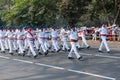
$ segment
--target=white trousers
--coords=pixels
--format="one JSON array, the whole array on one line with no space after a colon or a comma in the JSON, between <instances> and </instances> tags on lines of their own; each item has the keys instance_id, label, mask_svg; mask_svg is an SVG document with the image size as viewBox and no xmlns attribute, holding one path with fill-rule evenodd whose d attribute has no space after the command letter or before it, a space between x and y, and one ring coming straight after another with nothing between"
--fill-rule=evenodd
<instances>
[{"instance_id":1,"label":"white trousers","mask_svg":"<svg viewBox=\"0 0 120 80\"><path fill-rule=\"evenodd\" d=\"M38 51L39 48L39 43L37 39L35 41L35 46Z\"/></svg>"},{"instance_id":2,"label":"white trousers","mask_svg":"<svg viewBox=\"0 0 120 80\"><path fill-rule=\"evenodd\" d=\"M79 49L81 47L79 43L79 42L80 41L76 42L76 45Z\"/></svg>"},{"instance_id":3,"label":"white trousers","mask_svg":"<svg viewBox=\"0 0 120 80\"><path fill-rule=\"evenodd\" d=\"M82 37L82 42L81 47L83 47L85 45L87 48L89 46L87 42L85 37Z\"/></svg>"},{"instance_id":4,"label":"white trousers","mask_svg":"<svg viewBox=\"0 0 120 80\"><path fill-rule=\"evenodd\" d=\"M24 49L28 49L28 40L26 38L24 41Z\"/></svg>"},{"instance_id":5,"label":"white trousers","mask_svg":"<svg viewBox=\"0 0 120 80\"><path fill-rule=\"evenodd\" d=\"M9 53L12 53L13 51L13 40L9 39L8 38L8 43L9 49Z\"/></svg>"},{"instance_id":6,"label":"white trousers","mask_svg":"<svg viewBox=\"0 0 120 80\"><path fill-rule=\"evenodd\" d=\"M13 40L13 50L17 50L18 46L17 45L17 40Z\"/></svg>"},{"instance_id":7,"label":"white trousers","mask_svg":"<svg viewBox=\"0 0 120 80\"><path fill-rule=\"evenodd\" d=\"M18 52L21 54L23 54L24 49L23 44L23 40L17 40L17 43L19 50Z\"/></svg>"},{"instance_id":8,"label":"white trousers","mask_svg":"<svg viewBox=\"0 0 120 80\"><path fill-rule=\"evenodd\" d=\"M74 52L78 59L80 56L80 55L77 50L76 46L76 42L70 42L71 44L71 49L69 55L68 53L68 57L73 57L73 53L71 52Z\"/></svg>"},{"instance_id":9,"label":"white trousers","mask_svg":"<svg viewBox=\"0 0 120 80\"><path fill-rule=\"evenodd\" d=\"M0 43L1 51L5 51L4 39L0 39Z\"/></svg>"},{"instance_id":10,"label":"white trousers","mask_svg":"<svg viewBox=\"0 0 120 80\"><path fill-rule=\"evenodd\" d=\"M68 45L67 39L63 39L62 42L63 42L62 46L63 44L63 49L62 47L63 50L68 49L66 50L70 49Z\"/></svg>"},{"instance_id":11,"label":"white trousers","mask_svg":"<svg viewBox=\"0 0 120 80\"><path fill-rule=\"evenodd\" d=\"M95 40L96 42L97 36L95 32L93 35L92 33L92 40Z\"/></svg>"},{"instance_id":12,"label":"white trousers","mask_svg":"<svg viewBox=\"0 0 120 80\"><path fill-rule=\"evenodd\" d=\"M52 39L52 43L53 49L55 49L57 52L60 48L58 42L58 40L54 39Z\"/></svg>"},{"instance_id":13,"label":"white trousers","mask_svg":"<svg viewBox=\"0 0 120 80\"><path fill-rule=\"evenodd\" d=\"M50 49L50 43L49 45L48 39L45 39L44 44L46 49L48 50L49 47Z\"/></svg>"},{"instance_id":14,"label":"white trousers","mask_svg":"<svg viewBox=\"0 0 120 80\"><path fill-rule=\"evenodd\" d=\"M8 44L8 39L5 39L5 49L9 49Z\"/></svg>"},{"instance_id":15,"label":"white trousers","mask_svg":"<svg viewBox=\"0 0 120 80\"><path fill-rule=\"evenodd\" d=\"M36 54L36 52L34 50L34 45L33 41L29 40L28 39L28 43L29 49L32 53L34 57Z\"/></svg>"},{"instance_id":16,"label":"white trousers","mask_svg":"<svg viewBox=\"0 0 120 80\"><path fill-rule=\"evenodd\" d=\"M48 50L45 48L44 40L42 39L38 39L40 46L40 47L44 53L45 52Z\"/></svg>"},{"instance_id":17,"label":"white trousers","mask_svg":"<svg viewBox=\"0 0 120 80\"><path fill-rule=\"evenodd\" d=\"M106 40L106 36L101 36L102 41L101 42L99 49L101 52L104 44L106 49L108 51L110 51L110 49L109 48Z\"/></svg>"}]
</instances>

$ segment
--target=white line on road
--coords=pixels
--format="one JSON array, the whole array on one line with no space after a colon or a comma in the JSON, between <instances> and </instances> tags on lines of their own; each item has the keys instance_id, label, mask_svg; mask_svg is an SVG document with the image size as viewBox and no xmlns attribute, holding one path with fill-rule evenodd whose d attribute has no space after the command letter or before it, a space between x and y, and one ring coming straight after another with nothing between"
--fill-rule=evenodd
<instances>
[{"instance_id":1,"label":"white line on road","mask_svg":"<svg viewBox=\"0 0 120 80\"><path fill-rule=\"evenodd\" d=\"M70 69L67 70L73 72L77 73L84 74L97 77L107 79L111 80L115 80L117 79L105 76L95 74L86 72L79 71Z\"/></svg>"},{"instance_id":2,"label":"white line on road","mask_svg":"<svg viewBox=\"0 0 120 80\"><path fill-rule=\"evenodd\" d=\"M87 75L101 78L106 79L112 80L116 80L117 79L105 76L95 74L91 73L89 73L81 71L69 69L56 66L46 64L38 63L34 63L30 61L23 60L17 59L13 59L13 60L22 62L27 63L29 63L41 66L52 68L62 70L66 70L71 72L80 73L78 74L83 74Z\"/></svg>"},{"instance_id":3,"label":"white line on road","mask_svg":"<svg viewBox=\"0 0 120 80\"><path fill-rule=\"evenodd\" d=\"M116 59L120 59L120 57L112 56L100 55L94 55L100 57L112 58Z\"/></svg>"},{"instance_id":4,"label":"white line on road","mask_svg":"<svg viewBox=\"0 0 120 80\"><path fill-rule=\"evenodd\" d=\"M0 58L9 59L11 59L9 57L1 56L0 57Z\"/></svg>"},{"instance_id":5,"label":"white line on road","mask_svg":"<svg viewBox=\"0 0 120 80\"><path fill-rule=\"evenodd\" d=\"M114 59L120 59L120 57L114 56L110 56L97 54L93 54L83 53L79 53L82 55L94 56L101 57L109 58Z\"/></svg>"},{"instance_id":6,"label":"white line on road","mask_svg":"<svg viewBox=\"0 0 120 80\"><path fill-rule=\"evenodd\" d=\"M13 60L21 62L33 64L33 62L24 60L17 59L13 59Z\"/></svg>"},{"instance_id":7,"label":"white line on road","mask_svg":"<svg viewBox=\"0 0 120 80\"><path fill-rule=\"evenodd\" d=\"M26 63L34 64L37 65L51 68L55 69L64 70L76 73L81 74L92 76L101 78L111 80L117 80L114 78L105 76L91 73L81 71L70 69L60 67L46 64L38 63L36 63L29 61L18 59L12 59L12 60L21 62ZM11 59L9 57L1 56L0 57L6 59Z\"/></svg>"},{"instance_id":8,"label":"white line on road","mask_svg":"<svg viewBox=\"0 0 120 80\"><path fill-rule=\"evenodd\" d=\"M57 69L64 70L64 68L55 66L45 64L39 63L34 63L37 65L48 67L54 68Z\"/></svg>"},{"instance_id":9,"label":"white line on road","mask_svg":"<svg viewBox=\"0 0 120 80\"><path fill-rule=\"evenodd\" d=\"M48 67L56 69L65 70L72 72L73 72L86 75L97 77L105 79L113 80L117 80L115 78L104 76L91 73L81 71L69 69L55 66L45 64L39 63L34 63L37 65Z\"/></svg>"}]
</instances>

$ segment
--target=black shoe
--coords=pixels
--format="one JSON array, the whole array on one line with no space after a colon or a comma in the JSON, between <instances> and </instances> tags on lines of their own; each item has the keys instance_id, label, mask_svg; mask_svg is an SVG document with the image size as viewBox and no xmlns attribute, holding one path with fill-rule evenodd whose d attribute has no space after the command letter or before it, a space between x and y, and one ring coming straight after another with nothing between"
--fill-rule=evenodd
<instances>
[{"instance_id":1,"label":"black shoe","mask_svg":"<svg viewBox=\"0 0 120 80\"><path fill-rule=\"evenodd\" d=\"M66 50L69 51L70 51L70 49Z\"/></svg>"},{"instance_id":2,"label":"black shoe","mask_svg":"<svg viewBox=\"0 0 120 80\"><path fill-rule=\"evenodd\" d=\"M51 49L51 47L47 48L50 49Z\"/></svg>"},{"instance_id":3,"label":"black shoe","mask_svg":"<svg viewBox=\"0 0 120 80\"><path fill-rule=\"evenodd\" d=\"M37 54L42 55L44 55L40 52Z\"/></svg>"},{"instance_id":4,"label":"black shoe","mask_svg":"<svg viewBox=\"0 0 120 80\"><path fill-rule=\"evenodd\" d=\"M103 51L99 50L98 51L98 52L103 53Z\"/></svg>"},{"instance_id":5,"label":"black shoe","mask_svg":"<svg viewBox=\"0 0 120 80\"><path fill-rule=\"evenodd\" d=\"M68 57L68 59L74 59L74 57Z\"/></svg>"},{"instance_id":6,"label":"black shoe","mask_svg":"<svg viewBox=\"0 0 120 80\"><path fill-rule=\"evenodd\" d=\"M39 51L39 49L36 50Z\"/></svg>"},{"instance_id":7,"label":"black shoe","mask_svg":"<svg viewBox=\"0 0 120 80\"><path fill-rule=\"evenodd\" d=\"M60 50L57 50L58 53L61 49L58 49Z\"/></svg>"},{"instance_id":8,"label":"black shoe","mask_svg":"<svg viewBox=\"0 0 120 80\"><path fill-rule=\"evenodd\" d=\"M18 51L19 50L15 50L16 54Z\"/></svg>"},{"instance_id":9,"label":"black shoe","mask_svg":"<svg viewBox=\"0 0 120 80\"><path fill-rule=\"evenodd\" d=\"M81 48L78 48L79 51Z\"/></svg>"},{"instance_id":10,"label":"black shoe","mask_svg":"<svg viewBox=\"0 0 120 80\"><path fill-rule=\"evenodd\" d=\"M82 56L77 59L83 61L83 57Z\"/></svg>"},{"instance_id":11,"label":"black shoe","mask_svg":"<svg viewBox=\"0 0 120 80\"><path fill-rule=\"evenodd\" d=\"M35 54L34 59L37 58L38 55L36 55Z\"/></svg>"},{"instance_id":12,"label":"black shoe","mask_svg":"<svg viewBox=\"0 0 120 80\"><path fill-rule=\"evenodd\" d=\"M12 53L8 53L12 55L14 54Z\"/></svg>"},{"instance_id":13,"label":"black shoe","mask_svg":"<svg viewBox=\"0 0 120 80\"><path fill-rule=\"evenodd\" d=\"M18 55L19 56L21 56L20 52Z\"/></svg>"},{"instance_id":14,"label":"black shoe","mask_svg":"<svg viewBox=\"0 0 120 80\"><path fill-rule=\"evenodd\" d=\"M89 49L91 47L89 46L86 48Z\"/></svg>"},{"instance_id":15,"label":"black shoe","mask_svg":"<svg viewBox=\"0 0 120 80\"><path fill-rule=\"evenodd\" d=\"M48 49L45 53L45 56L48 55Z\"/></svg>"},{"instance_id":16,"label":"black shoe","mask_svg":"<svg viewBox=\"0 0 120 80\"><path fill-rule=\"evenodd\" d=\"M5 49L8 51L9 51L9 49Z\"/></svg>"},{"instance_id":17,"label":"black shoe","mask_svg":"<svg viewBox=\"0 0 120 80\"><path fill-rule=\"evenodd\" d=\"M22 55L24 58L25 54L25 53L23 53Z\"/></svg>"},{"instance_id":18,"label":"black shoe","mask_svg":"<svg viewBox=\"0 0 120 80\"><path fill-rule=\"evenodd\" d=\"M5 51L0 52L3 53L5 53Z\"/></svg>"},{"instance_id":19,"label":"black shoe","mask_svg":"<svg viewBox=\"0 0 120 80\"><path fill-rule=\"evenodd\" d=\"M53 51L51 51L51 53L56 53Z\"/></svg>"},{"instance_id":20,"label":"black shoe","mask_svg":"<svg viewBox=\"0 0 120 80\"><path fill-rule=\"evenodd\" d=\"M26 51L23 51L23 53L26 53Z\"/></svg>"}]
</instances>

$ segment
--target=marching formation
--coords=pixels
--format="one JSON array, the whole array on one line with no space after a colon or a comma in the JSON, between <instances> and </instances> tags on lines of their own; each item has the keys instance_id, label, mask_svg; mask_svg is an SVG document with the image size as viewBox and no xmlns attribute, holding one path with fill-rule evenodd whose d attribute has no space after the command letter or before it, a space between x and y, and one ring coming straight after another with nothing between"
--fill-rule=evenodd
<instances>
[{"instance_id":1,"label":"marching formation","mask_svg":"<svg viewBox=\"0 0 120 80\"><path fill-rule=\"evenodd\" d=\"M18 27L14 29L15 28L10 28L8 29L4 28L0 28L0 49L1 53L6 53L7 50L9 53L9 54L13 55L17 53L18 55L25 56L31 56L31 55L35 58L37 58L38 55L42 55L47 56L50 52L54 52L65 51L69 52L68 57L68 59L74 59L73 54L73 52L76 56L78 60L82 60L84 58L78 53L78 49L79 50L84 47L89 48L90 48L90 46L87 42L86 38L87 30L86 32L86 27L78 28L74 27L76 26L70 26L72 27L68 28L66 26L59 29L54 26L50 28L47 28L43 26L35 29L33 29L30 27L26 29L24 28ZM102 41L100 46L98 50L100 52L102 52L102 48L104 44L108 52L110 52L110 50L108 46L106 41L107 31L107 27L105 25L101 25L103 26L97 31L101 34L100 35ZM79 40L80 37L82 40L82 44L80 45L78 40Z\"/></svg>"}]
</instances>

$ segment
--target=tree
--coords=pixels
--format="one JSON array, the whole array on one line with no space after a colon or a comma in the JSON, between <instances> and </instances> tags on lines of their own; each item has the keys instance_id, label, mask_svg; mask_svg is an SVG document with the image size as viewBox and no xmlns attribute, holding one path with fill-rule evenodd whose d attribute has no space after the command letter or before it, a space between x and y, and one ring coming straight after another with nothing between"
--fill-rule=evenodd
<instances>
[{"instance_id":1,"label":"tree","mask_svg":"<svg viewBox=\"0 0 120 80\"><path fill-rule=\"evenodd\" d=\"M55 23L56 13L57 10L56 3L59 1L55 0L50 1L52 0L15 0L14 3L14 4L10 10L8 14L7 12L3 17L3 20L7 21L8 25L11 20L12 20L14 24L18 25L18 24L22 23L27 24L31 23L36 24L49 23L47 24Z\"/></svg>"},{"instance_id":2,"label":"tree","mask_svg":"<svg viewBox=\"0 0 120 80\"><path fill-rule=\"evenodd\" d=\"M85 0L87 1L81 0L0 0L0 17L2 21L6 22L7 25L13 25L11 24L17 25L22 24L20 23L27 24L32 23L38 25L43 23L50 24L59 23L57 24L68 23L78 23L83 24L94 25L102 23L107 23L110 25L116 23L120 23L120 0Z\"/></svg>"},{"instance_id":3,"label":"tree","mask_svg":"<svg viewBox=\"0 0 120 80\"><path fill-rule=\"evenodd\" d=\"M93 12L91 16L92 17L94 18L93 15L97 15L99 18L99 19L103 18L107 21L108 25L119 23L118 20L120 16L119 17L120 11L120 0L93 0L94 4L92 5L93 7L92 12ZM103 22L105 22L104 20Z\"/></svg>"},{"instance_id":4,"label":"tree","mask_svg":"<svg viewBox=\"0 0 120 80\"><path fill-rule=\"evenodd\" d=\"M83 1L85 0L62 0L59 6L59 9L60 13L68 23L77 23L82 15L86 13L88 9L87 8L87 7L91 1L92 0Z\"/></svg>"}]
</instances>

